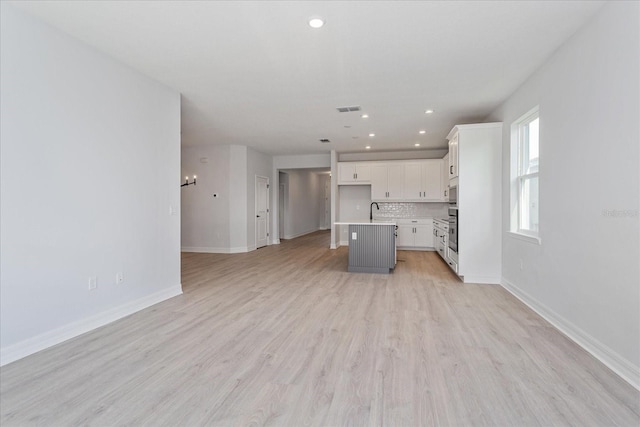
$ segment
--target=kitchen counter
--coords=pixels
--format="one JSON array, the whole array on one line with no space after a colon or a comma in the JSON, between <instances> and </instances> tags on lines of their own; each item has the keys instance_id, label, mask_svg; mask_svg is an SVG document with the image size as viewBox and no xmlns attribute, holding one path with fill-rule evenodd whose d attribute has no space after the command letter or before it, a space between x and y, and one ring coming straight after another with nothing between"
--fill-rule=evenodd
<instances>
[{"instance_id":1,"label":"kitchen counter","mask_svg":"<svg viewBox=\"0 0 640 427\"><path fill-rule=\"evenodd\" d=\"M352 272L389 274L395 268L396 260L396 247L395 234L396 226L395 222L375 222L358 220L356 221L343 221L334 223L337 225L349 225L349 233L348 271Z\"/></svg>"}]
</instances>

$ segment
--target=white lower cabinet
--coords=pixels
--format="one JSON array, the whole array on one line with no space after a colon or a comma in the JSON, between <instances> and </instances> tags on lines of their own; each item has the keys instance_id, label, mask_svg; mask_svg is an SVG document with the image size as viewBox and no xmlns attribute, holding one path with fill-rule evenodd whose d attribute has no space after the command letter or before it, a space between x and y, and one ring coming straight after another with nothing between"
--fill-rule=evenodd
<instances>
[{"instance_id":1,"label":"white lower cabinet","mask_svg":"<svg viewBox=\"0 0 640 427\"><path fill-rule=\"evenodd\" d=\"M434 221L434 228L433 232L434 240L434 245L435 249L442 258L448 263L449 256L448 241L448 223L440 221Z\"/></svg>"},{"instance_id":2,"label":"white lower cabinet","mask_svg":"<svg viewBox=\"0 0 640 427\"><path fill-rule=\"evenodd\" d=\"M434 246L433 223L431 219L399 219L397 222L398 229L397 236L397 245L399 248L414 249L420 249L433 248Z\"/></svg>"}]
</instances>

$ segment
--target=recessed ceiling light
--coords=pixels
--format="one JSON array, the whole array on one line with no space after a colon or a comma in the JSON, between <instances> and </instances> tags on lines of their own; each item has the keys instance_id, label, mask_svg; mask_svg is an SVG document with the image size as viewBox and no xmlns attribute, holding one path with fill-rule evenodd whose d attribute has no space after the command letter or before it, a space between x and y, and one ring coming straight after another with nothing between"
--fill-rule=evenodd
<instances>
[{"instance_id":1,"label":"recessed ceiling light","mask_svg":"<svg viewBox=\"0 0 640 427\"><path fill-rule=\"evenodd\" d=\"M324 21L321 17L315 16L310 18L309 19L308 24L313 28L320 28L324 25Z\"/></svg>"},{"instance_id":2,"label":"recessed ceiling light","mask_svg":"<svg viewBox=\"0 0 640 427\"><path fill-rule=\"evenodd\" d=\"M366 146L365 149L367 149L367 150L372 148L370 147L372 146Z\"/></svg>"},{"instance_id":3,"label":"recessed ceiling light","mask_svg":"<svg viewBox=\"0 0 640 427\"><path fill-rule=\"evenodd\" d=\"M370 132L369 137L374 137L375 135L375 133L371 133Z\"/></svg>"},{"instance_id":4,"label":"recessed ceiling light","mask_svg":"<svg viewBox=\"0 0 640 427\"><path fill-rule=\"evenodd\" d=\"M420 130L419 132L420 134L424 134L427 132L424 130Z\"/></svg>"},{"instance_id":5,"label":"recessed ceiling light","mask_svg":"<svg viewBox=\"0 0 640 427\"><path fill-rule=\"evenodd\" d=\"M427 109L425 112L425 114L432 114L434 111L430 109Z\"/></svg>"},{"instance_id":6,"label":"recessed ceiling light","mask_svg":"<svg viewBox=\"0 0 640 427\"><path fill-rule=\"evenodd\" d=\"M419 143L415 143L414 145L415 147L419 147L421 145Z\"/></svg>"},{"instance_id":7,"label":"recessed ceiling light","mask_svg":"<svg viewBox=\"0 0 640 427\"><path fill-rule=\"evenodd\" d=\"M361 117L366 119L367 118L370 116L367 114L363 114Z\"/></svg>"}]
</instances>

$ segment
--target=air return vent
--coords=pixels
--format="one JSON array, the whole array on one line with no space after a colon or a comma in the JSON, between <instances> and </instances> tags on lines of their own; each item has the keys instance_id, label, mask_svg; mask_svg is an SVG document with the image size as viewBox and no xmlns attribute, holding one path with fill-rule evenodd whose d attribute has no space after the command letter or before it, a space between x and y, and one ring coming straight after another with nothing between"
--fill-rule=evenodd
<instances>
[{"instance_id":1,"label":"air return vent","mask_svg":"<svg viewBox=\"0 0 640 427\"><path fill-rule=\"evenodd\" d=\"M319 140L321 141L319 142L324 143L330 143L330 140L325 138L323 138Z\"/></svg>"},{"instance_id":2,"label":"air return vent","mask_svg":"<svg viewBox=\"0 0 640 427\"><path fill-rule=\"evenodd\" d=\"M347 106L343 107L337 107L338 112L343 113L348 112L361 111L361 107L359 106Z\"/></svg>"}]
</instances>

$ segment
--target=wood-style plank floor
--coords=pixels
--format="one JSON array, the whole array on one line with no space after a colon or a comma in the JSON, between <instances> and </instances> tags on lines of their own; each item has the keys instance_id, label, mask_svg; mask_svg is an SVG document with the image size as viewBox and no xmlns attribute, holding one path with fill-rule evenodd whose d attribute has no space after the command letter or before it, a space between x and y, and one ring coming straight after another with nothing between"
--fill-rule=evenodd
<instances>
[{"instance_id":1,"label":"wood-style plank floor","mask_svg":"<svg viewBox=\"0 0 640 427\"><path fill-rule=\"evenodd\" d=\"M347 273L347 249L328 250L329 233L319 232L242 255L183 254L183 295L1 368L1 426L146 425L150 426L251 425L298 426L454 426L477 425L506 426L638 426L640 422L640 394L499 286L461 284L434 252L399 252L399 262L393 275Z\"/></svg>"}]
</instances>

